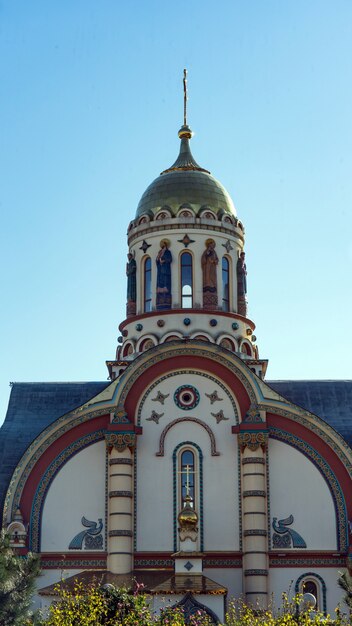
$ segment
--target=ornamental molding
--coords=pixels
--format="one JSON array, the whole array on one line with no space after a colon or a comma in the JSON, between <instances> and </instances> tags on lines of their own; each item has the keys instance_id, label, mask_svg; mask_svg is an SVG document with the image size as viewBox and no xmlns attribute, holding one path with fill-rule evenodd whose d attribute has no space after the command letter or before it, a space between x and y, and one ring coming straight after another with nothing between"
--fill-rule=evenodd
<instances>
[{"instance_id":1,"label":"ornamental molding","mask_svg":"<svg viewBox=\"0 0 352 626\"><path fill-rule=\"evenodd\" d=\"M111 453L112 449L122 452L126 450L126 449L133 450L136 444L136 433L132 432L122 433L124 432L105 432L105 438L107 449Z\"/></svg>"},{"instance_id":2,"label":"ornamental molding","mask_svg":"<svg viewBox=\"0 0 352 626\"><path fill-rule=\"evenodd\" d=\"M84 569L88 568L97 569L106 569L106 565L107 563L106 558L100 559L85 559L81 558L59 559L41 559L41 569L59 569L63 570L70 569ZM40 588L39 591L40 594Z\"/></svg>"},{"instance_id":3,"label":"ornamental molding","mask_svg":"<svg viewBox=\"0 0 352 626\"><path fill-rule=\"evenodd\" d=\"M243 431L238 433L238 441L242 453L247 446L251 451L255 451L262 447L263 451L267 448L269 431L259 431L243 432Z\"/></svg>"},{"instance_id":4,"label":"ornamental molding","mask_svg":"<svg viewBox=\"0 0 352 626\"><path fill-rule=\"evenodd\" d=\"M268 576L268 572L269 573L267 569L247 569L245 570L244 571L244 576Z\"/></svg>"},{"instance_id":5,"label":"ornamental molding","mask_svg":"<svg viewBox=\"0 0 352 626\"><path fill-rule=\"evenodd\" d=\"M216 364L221 365L234 374L243 385L249 397L251 403L258 403L256 392L260 394L258 384L254 377L255 376L242 360L234 354L229 353L225 355L224 350L216 344L205 345L192 340L181 346L179 341L174 341L151 348L147 353L142 353L131 365L122 376L121 382L117 390L117 396L116 401L124 405L130 390L136 381L150 368L157 363L179 356L196 356L208 359ZM209 376L209 374L194 370L194 374ZM168 378L171 374L176 375L181 372L171 372L165 377ZM228 396L230 391L222 386ZM218 379L212 378L216 383L219 384ZM163 378L159 378L157 384L159 384ZM152 389L148 386L148 392ZM142 403L145 398L143 395Z\"/></svg>"},{"instance_id":6,"label":"ornamental molding","mask_svg":"<svg viewBox=\"0 0 352 626\"><path fill-rule=\"evenodd\" d=\"M12 511L16 502L19 502L20 495L27 480L32 470L40 458L52 444L68 431L81 424L99 415L107 415L107 409L102 409L89 416L85 416L81 415L70 422L63 423L67 418L67 414L57 420L51 425L46 428L29 446L19 462L13 474L5 497L3 517L3 524L6 525L7 520L11 518ZM59 423L63 424L57 429Z\"/></svg>"},{"instance_id":7,"label":"ornamental molding","mask_svg":"<svg viewBox=\"0 0 352 626\"><path fill-rule=\"evenodd\" d=\"M194 217L194 223L190 222L189 217L186 222L183 218L172 217L158 222L150 222L133 227L128 235L128 244L130 247L133 243L137 245L146 237L158 232L169 231L171 226L173 230L177 225L177 230L185 230L210 231L227 235L234 240L238 240L242 245L244 242L244 236L235 225L228 224L224 227L224 223L217 220L212 220L213 224L207 224Z\"/></svg>"},{"instance_id":8,"label":"ornamental molding","mask_svg":"<svg viewBox=\"0 0 352 626\"><path fill-rule=\"evenodd\" d=\"M167 425L163 430L160 436L159 443L159 448L155 455L160 457L164 456L165 439L167 435L171 428L178 424L188 422L195 423L200 426L204 428L207 432L209 436L210 440L211 452L211 456L220 456L220 454L216 448L216 441L215 436L210 427L206 423L201 420L197 418L189 417L182 417L174 420Z\"/></svg>"},{"instance_id":9,"label":"ornamental molding","mask_svg":"<svg viewBox=\"0 0 352 626\"><path fill-rule=\"evenodd\" d=\"M104 439L104 431L100 430L85 436L77 440L68 446L52 462L48 467L42 477L39 483L32 503L30 519L29 534L29 550L36 552L40 552L40 526L44 502L49 488L52 481L65 463L76 454L85 448L95 443ZM21 495L22 489L17 491L15 496L19 499Z\"/></svg>"},{"instance_id":10,"label":"ornamental molding","mask_svg":"<svg viewBox=\"0 0 352 626\"><path fill-rule=\"evenodd\" d=\"M265 459L262 457L246 457L248 458L243 458L241 462L242 465L253 464L260 464L265 465Z\"/></svg>"},{"instance_id":11,"label":"ornamental molding","mask_svg":"<svg viewBox=\"0 0 352 626\"><path fill-rule=\"evenodd\" d=\"M352 479L352 451L350 447L340 435L320 417L302 409L296 405L292 405L292 412L268 404L265 408L268 414L269 412L288 419L300 424L317 435L332 448L343 464ZM288 406L291 403L287 402Z\"/></svg>"},{"instance_id":12,"label":"ornamental molding","mask_svg":"<svg viewBox=\"0 0 352 626\"><path fill-rule=\"evenodd\" d=\"M336 516L337 542L337 551L347 551L348 547L348 521L346 504L344 495L336 476L330 466L326 461L314 448L298 437L281 429L274 427L269 427L270 438L283 442L295 448L305 455L318 469L324 478L329 488L334 504Z\"/></svg>"}]
</instances>

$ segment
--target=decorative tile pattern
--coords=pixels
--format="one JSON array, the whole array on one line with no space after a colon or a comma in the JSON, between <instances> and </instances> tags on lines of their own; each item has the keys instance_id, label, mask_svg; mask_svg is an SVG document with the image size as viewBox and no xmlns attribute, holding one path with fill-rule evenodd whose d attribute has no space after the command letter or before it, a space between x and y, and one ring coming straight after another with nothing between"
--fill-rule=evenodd
<instances>
[{"instance_id":1,"label":"decorative tile pattern","mask_svg":"<svg viewBox=\"0 0 352 626\"><path fill-rule=\"evenodd\" d=\"M106 569L106 558L98 559L81 559L78 558L74 559L70 559L69 561L64 559L49 559L41 560L41 565L42 569L62 569L66 568L79 569L85 569L89 568L96 569Z\"/></svg>"},{"instance_id":2,"label":"decorative tile pattern","mask_svg":"<svg viewBox=\"0 0 352 626\"><path fill-rule=\"evenodd\" d=\"M188 572L189 571L194 567L193 564L188 561L184 566L185 570L186 568Z\"/></svg>"}]
</instances>

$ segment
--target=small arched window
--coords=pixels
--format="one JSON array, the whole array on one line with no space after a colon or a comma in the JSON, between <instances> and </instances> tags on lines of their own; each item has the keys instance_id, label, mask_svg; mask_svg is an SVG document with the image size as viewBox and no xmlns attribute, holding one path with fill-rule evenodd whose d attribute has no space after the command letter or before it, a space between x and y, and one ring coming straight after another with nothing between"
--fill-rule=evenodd
<instances>
[{"instance_id":1,"label":"small arched window","mask_svg":"<svg viewBox=\"0 0 352 626\"><path fill-rule=\"evenodd\" d=\"M322 611L325 615L327 610L326 601L326 584L323 578L318 574L314 572L307 572L299 577L295 585L295 593L311 593L315 597L317 602L315 610Z\"/></svg>"},{"instance_id":2,"label":"small arched window","mask_svg":"<svg viewBox=\"0 0 352 626\"><path fill-rule=\"evenodd\" d=\"M195 510L199 517L199 548L202 552L204 548L203 508L203 457L202 452L198 445L190 441L181 442L174 450L173 455L173 478L174 492L173 505L174 527L174 551L178 549L177 533L178 523L178 515L183 508L185 503L185 499L188 493L192 500L190 504Z\"/></svg>"},{"instance_id":3,"label":"small arched window","mask_svg":"<svg viewBox=\"0 0 352 626\"><path fill-rule=\"evenodd\" d=\"M229 279L229 260L225 255L222 259L222 308L225 312L230 310L230 302Z\"/></svg>"},{"instance_id":4,"label":"small arched window","mask_svg":"<svg viewBox=\"0 0 352 626\"><path fill-rule=\"evenodd\" d=\"M194 454L191 450L187 449L181 453L180 465L181 485L181 496L182 506L185 501L187 495L191 496L192 500L191 506L194 506L195 498L195 461Z\"/></svg>"},{"instance_id":5,"label":"small arched window","mask_svg":"<svg viewBox=\"0 0 352 626\"><path fill-rule=\"evenodd\" d=\"M152 307L151 288L151 261L150 257L147 257L144 262L144 283L143 306L143 312L150 312Z\"/></svg>"},{"instance_id":6,"label":"small arched window","mask_svg":"<svg viewBox=\"0 0 352 626\"><path fill-rule=\"evenodd\" d=\"M193 302L193 286L192 263L192 255L188 252L184 252L181 256L181 308L192 308Z\"/></svg>"}]
</instances>

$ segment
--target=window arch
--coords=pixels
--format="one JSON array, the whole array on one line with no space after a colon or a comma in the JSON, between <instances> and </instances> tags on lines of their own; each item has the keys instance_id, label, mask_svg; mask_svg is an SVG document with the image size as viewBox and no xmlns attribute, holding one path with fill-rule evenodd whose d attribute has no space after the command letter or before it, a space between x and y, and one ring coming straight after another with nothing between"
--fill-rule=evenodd
<instances>
[{"instance_id":1,"label":"window arch","mask_svg":"<svg viewBox=\"0 0 352 626\"><path fill-rule=\"evenodd\" d=\"M295 587L295 593L312 593L316 598L317 602L315 610L320 611L326 614L327 610L326 599L326 585L324 579L320 575L313 572L307 572L299 577L296 582Z\"/></svg>"},{"instance_id":2,"label":"window arch","mask_svg":"<svg viewBox=\"0 0 352 626\"><path fill-rule=\"evenodd\" d=\"M230 311L230 264L229 260L226 256L222 256L222 311Z\"/></svg>"},{"instance_id":3,"label":"window arch","mask_svg":"<svg viewBox=\"0 0 352 626\"><path fill-rule=\"evenodd\" d=\"M147 256L144 261L143 274L143 313L150 312L152 309L152 292L151 285L152 271L151 258Z\"/></svg>"},{"instance_id":4,"label":"window arch","mask_svg":"<svg viewBox=\"0 0 352 626\"><path fill-rule=\"evenodd\" d=\"M252 351L250 346L245 340L243 343L242 341L241 350L240 348L241 353L245 354L248 356L252 356Z\"/></svg>"},{"instance_id":5,"label":"window arch","mask_svg":"<svg viewBox=\"0 0 352 626\"><path fill-rule=\"evenodd\" d=\"M180 260L180 277L181 279L180 283L181 299L181 308L192 308L193 304L193 261L192 256L190 252L182 252Z\"/></svg>"},{"instance_id":6,"label":"window arch","mask_svg":"<svg viewBox=\"0 0 352 626\"><path fill-rule=\"evenodd\" d=\"M193 500L194 507L199 517L199 536L200 542L199 547L201 551L204 549L203 508L203 457L201 449L198 445L190 441L181 442L174 450L173 455L173 482L174 522L174 550L177 551L178 523L177 518L182 507L186 495L187 467L188 464L189 492Z\"/></svg>"}]
</instances>

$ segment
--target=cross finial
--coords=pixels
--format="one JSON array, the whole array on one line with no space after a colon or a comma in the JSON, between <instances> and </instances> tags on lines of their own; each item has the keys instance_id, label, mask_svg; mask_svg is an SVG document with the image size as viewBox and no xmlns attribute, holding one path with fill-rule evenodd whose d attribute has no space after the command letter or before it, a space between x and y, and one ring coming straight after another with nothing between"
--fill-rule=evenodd
<instances>
[{"instance_id":1,"label":"cross finial","mask_svg":"<svg viewBox=\"0 0 352 626\"><path fill-rule=\"evenodd\" d=\"M183 76L183 80L184 100L184 126L188 125L187 124L187 98L188 100L187 93L187 69L184 69Z\"/></svg>"},{"instance_id":2,"label":"cross finial","mask_svg":"<svg viewBox=\"0 0 352 626\"><path fill-rule=\"evenodd\" d=\"M186 468L186 495L189 496L190 490L189 480L190 474L190 467L187 463Z\"/></svg>"}]
</instances>

